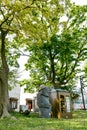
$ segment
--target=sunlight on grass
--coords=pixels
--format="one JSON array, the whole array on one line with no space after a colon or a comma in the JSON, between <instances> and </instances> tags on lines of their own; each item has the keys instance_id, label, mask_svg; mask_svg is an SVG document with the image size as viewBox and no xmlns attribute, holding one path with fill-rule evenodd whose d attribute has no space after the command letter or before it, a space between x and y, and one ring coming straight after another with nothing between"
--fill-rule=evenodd
<instances>
[{"instance_id":1,"label":"sunlight on grass","mask_svg":"<svg viewBox=\"0 0 87 130\"><path fill-rule=\"evenodd\" d=\"M71 119L57 119L53 118L47 119L43 118L39 118L37 113L33 113L29 115L31 116L25 116L19 113L12 113L12 116L16 117L14 118L10 118L0 119L0 130L87 130L87 111L75 111L73 114L73 118Z\"/></svg>"}]
</instances>

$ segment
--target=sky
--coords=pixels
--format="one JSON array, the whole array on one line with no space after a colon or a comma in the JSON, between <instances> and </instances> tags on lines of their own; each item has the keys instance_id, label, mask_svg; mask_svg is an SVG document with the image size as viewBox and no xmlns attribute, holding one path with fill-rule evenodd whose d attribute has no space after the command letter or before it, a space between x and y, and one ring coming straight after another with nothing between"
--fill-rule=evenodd
<instances>
[{"instance_id":1,"label":"sky","mask_svg":"<svg viewBox=\"0 0 87 130\"><path fill-rule=\"evenodd\" d=\"M21 56L18 61L20 65L19 74L20 72L20 78L21 80L25 78L26 79L30 78L29 77L29 71L25 71L24 63L25 65L26 61L27 63L28 57L24 56Z\"/></svg>"},{"instance_id":2,"label":"sky","mask_svg":"<svg viewBox=\"0 0 87 130\"><path fill-rule=\"evenodd\" d=\"M87 5L87 0L71 0L71 1L76 3L74 4L81 5Z\"/></svg>"}]
</instances>

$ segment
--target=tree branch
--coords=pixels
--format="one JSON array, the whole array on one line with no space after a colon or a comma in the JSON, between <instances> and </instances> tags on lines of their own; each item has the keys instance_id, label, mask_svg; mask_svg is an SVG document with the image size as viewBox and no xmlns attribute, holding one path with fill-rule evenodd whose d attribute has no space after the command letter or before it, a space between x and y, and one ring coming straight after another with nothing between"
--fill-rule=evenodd
<instances>
[{"instance_id":1,"label":"tree branch","mask_svg":"<svg viewBox=\"0 0 87 130\"><path fill-rule=\"evenodd\" d=\"M28 9L26 8L31 8L31 5L33 5L35 0L32 0L32 3L31 4L24 7L23 10Z\"/></svg>"}]
</instances>

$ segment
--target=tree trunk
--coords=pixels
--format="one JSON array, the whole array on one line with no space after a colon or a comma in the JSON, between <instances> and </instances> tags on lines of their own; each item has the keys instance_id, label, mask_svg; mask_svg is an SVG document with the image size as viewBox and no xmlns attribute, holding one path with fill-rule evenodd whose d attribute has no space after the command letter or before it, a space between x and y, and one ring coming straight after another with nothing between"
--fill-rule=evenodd
<instances>
[{"instance_id":1,"label":"tree trunk","mask_svg":"<svg viewBox=\"0 0 87 130\"><path fill-rule=\"evenodd\" d=\"M1 31L1 60L2 64L0 72L0 116L2 117L6 117L10 116L9 111L8 113L9 99L8 96L9 98L8 93L8 73L9 71L6 59L5 52L5 39L7 32L2 30Z\"/></svg>"},{"instance_id":2,"label":"tree trunk","mask_svg":"<svg viewBox=\"0 0 87 130\"><path fill-rule=\"evenodd\" d=\"M9 104L8 93L8 89L7 82L5 78L4 70L3 69L2 78L0 81L0 107L1 113L0 111L1 114L0 115L1 117L5 117L9 116L8 109Z\"/></svg>"},{"instance_id":3,"label":"tree trunk","mask_svg":"<svg viewBox=\"0 0 87 130\"><path fill-rule=\"evenodd\" d=\"M52 53L50 48L49 50L50 62L51 66L49 67L51 67L51 71L50 76L51 82L53 85L55 89L55 67L54 60L54 56L52 56Z\"/></svg>"},{"instance_id":4,"label":"tree trunk","mask_svg":"<svg viewBox=\"0 0 87 130\"><path fill-rule=\"evenodd\" d=\"M0 81L0 117L2 115L3 111L2 101L1 94L1 78ZM0 70L0 74L1 76L1 72Z\"/></svg>"}]
</instances>

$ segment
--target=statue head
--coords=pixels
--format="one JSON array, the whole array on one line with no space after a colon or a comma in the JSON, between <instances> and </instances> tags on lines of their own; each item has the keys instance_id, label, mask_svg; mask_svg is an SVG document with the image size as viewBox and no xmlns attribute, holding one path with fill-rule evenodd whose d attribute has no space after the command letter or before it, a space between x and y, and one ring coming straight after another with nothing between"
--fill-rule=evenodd
<instances>
[{"instance_id":1,"label":"statue head","mask_svg":"<svg viewBox=\"0 0 87 130\"><path fill-rule=\"evenodd\" d=\"M40 84L40 88L39 91L45 88L46 88L46 86L42 84L41 86Z\"/></svg>"}]
</instances>

